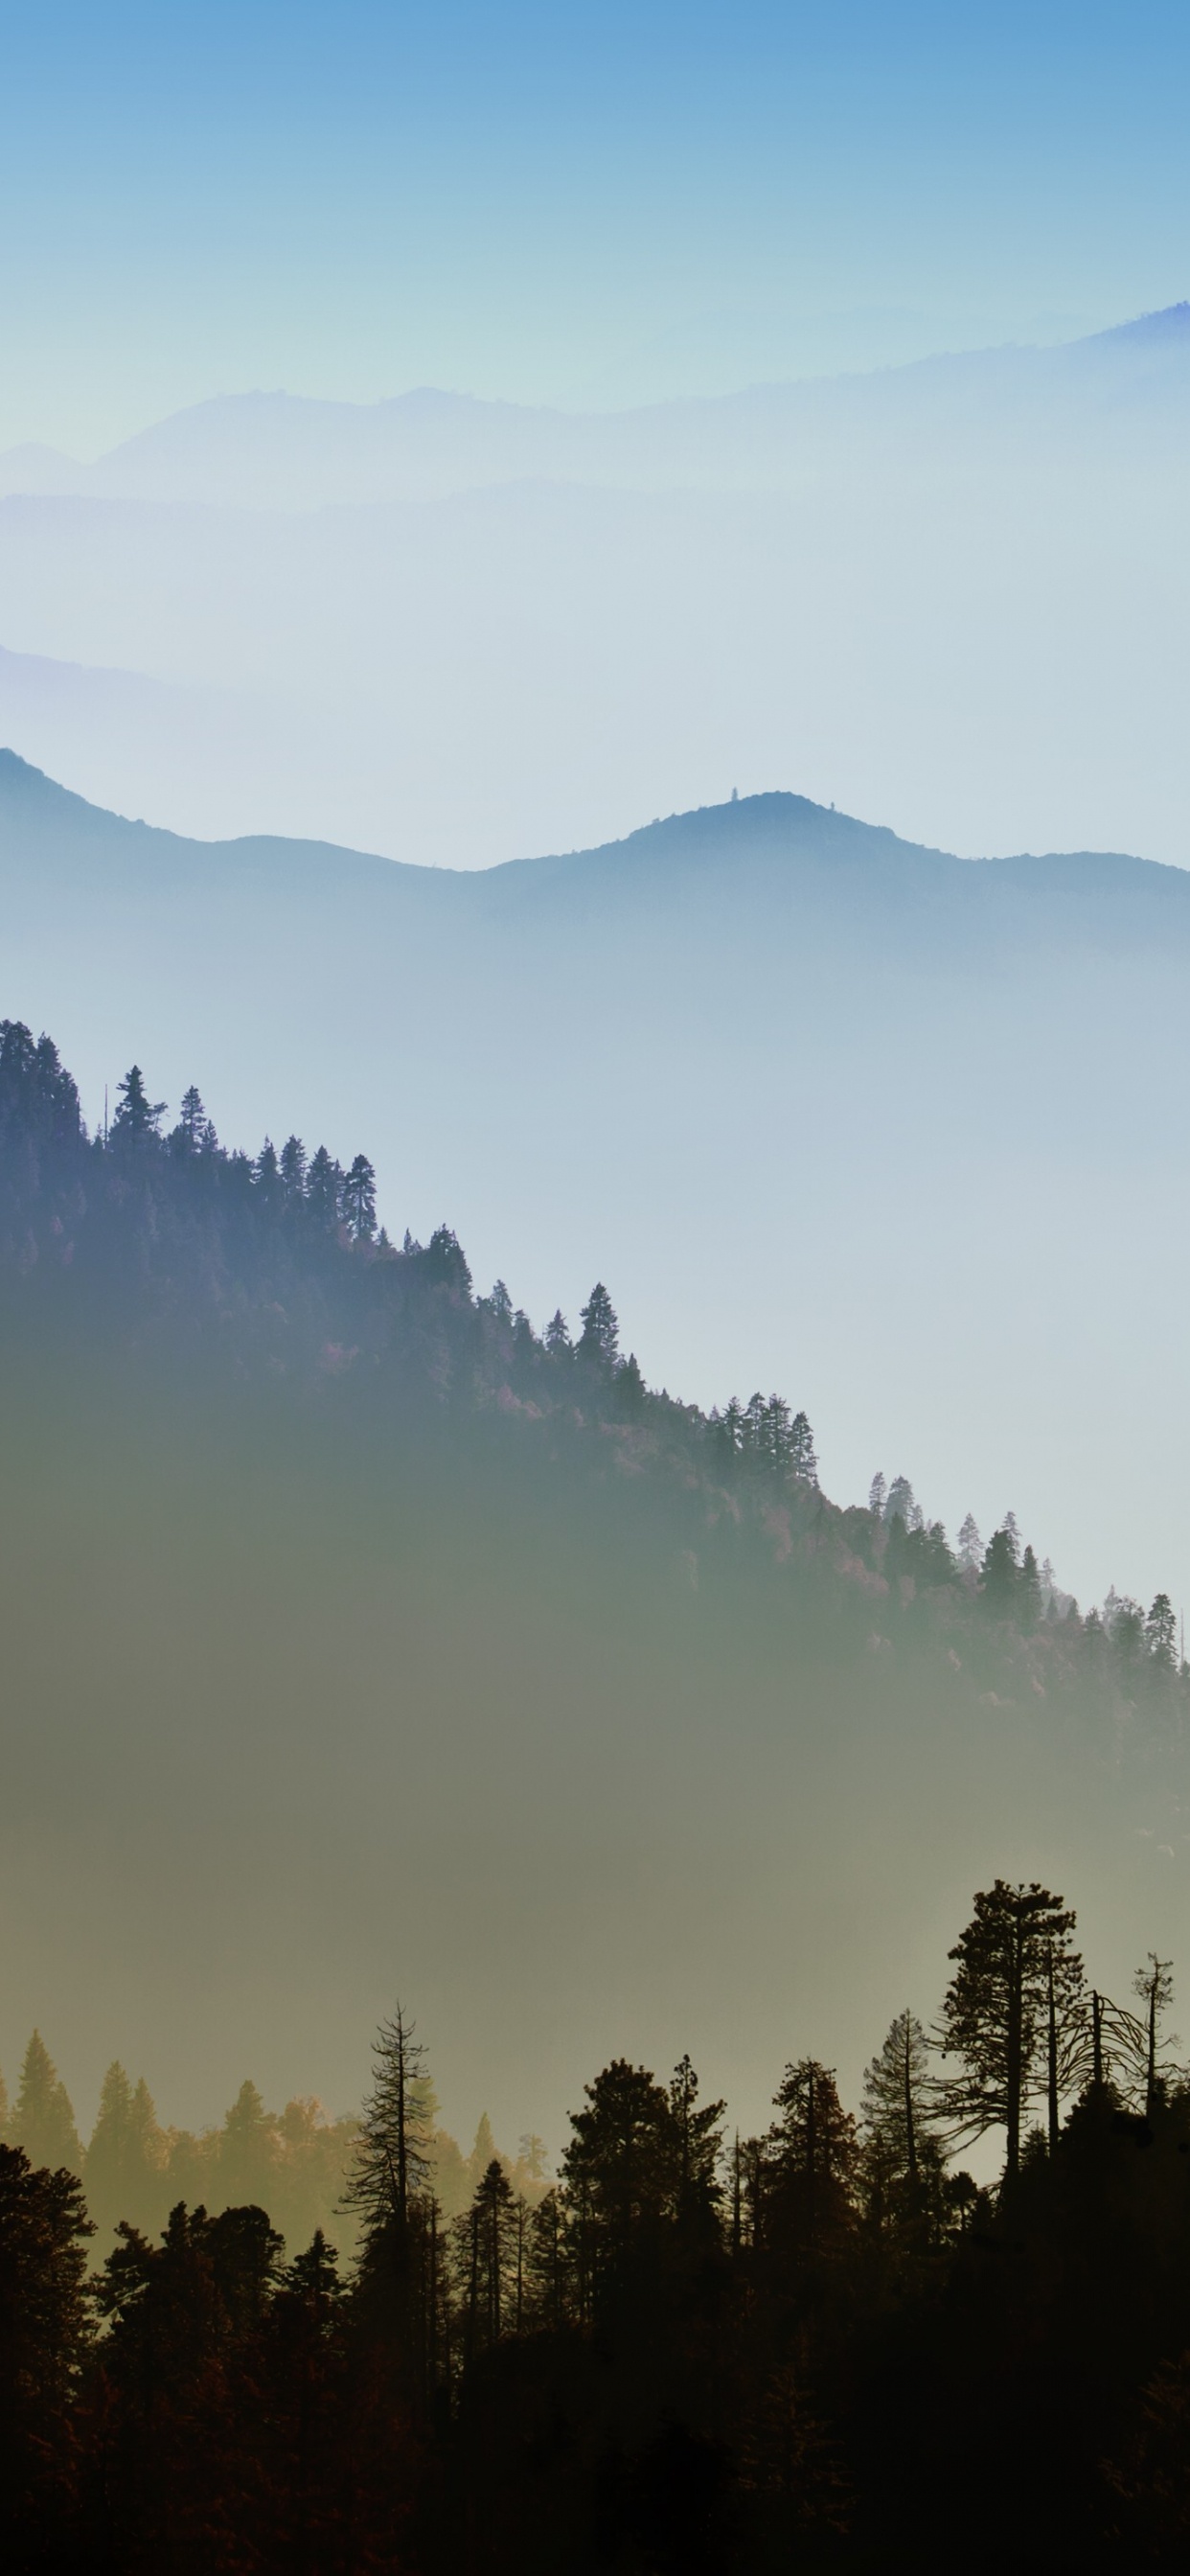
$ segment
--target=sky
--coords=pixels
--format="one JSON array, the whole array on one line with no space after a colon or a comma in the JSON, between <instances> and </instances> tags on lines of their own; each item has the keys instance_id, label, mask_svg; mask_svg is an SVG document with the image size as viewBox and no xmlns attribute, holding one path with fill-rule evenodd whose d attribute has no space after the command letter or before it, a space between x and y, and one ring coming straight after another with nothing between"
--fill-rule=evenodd
<instances>
[{"instance_id":1,"label":"sky","mask_svg":"<svg viewBox=\"0 0 1190 2576\"><path fill-rule=\"evenodd\" d=\"M1190 277L1190 12L1161 0L1105 5L949 5L849 0L830 8L785 0L605 0L567 5L298 0L41 2L0 11L5 73L0 96L0 447L35 439L90 457L161 415L213 393L262 386L369 401L426 382L521 401L617 405L1017 338L1058 340L1179 299Z\"/></svg>"}]
</instances>

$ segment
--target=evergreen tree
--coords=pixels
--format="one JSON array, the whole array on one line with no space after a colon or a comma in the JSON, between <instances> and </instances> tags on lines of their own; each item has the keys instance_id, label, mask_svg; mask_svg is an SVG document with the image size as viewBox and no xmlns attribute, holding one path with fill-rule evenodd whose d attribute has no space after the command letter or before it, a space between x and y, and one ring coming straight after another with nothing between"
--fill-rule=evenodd
<instances>
[{"instance_id":1,"label":"evergreen tree","mask_svg":"<svg viewBox=\"0 0 1190 2576\"><path fill-rule=\"evenodd\" d=\"M791 1464L791 1414L787 1401L778 1394L771 1394L765 1409L762 1431L762 1445L767 1462L776 1474L783 1476L789 1472Z\"/></svg>"},{"instance_id":2,"label":"evergreen tree","mask_svg":"<svg viewBox=\"0 0 1190 2576\"><path fill-rule=\"evenodd\" d=\"M176 1154L192 1158L212 1149L216 1140L198 1088L191 1084L183 1094L177 1124L171 1133L169 1143Z\"/></svg>"},{"instance_id":3,"label":"evergreen tree","mask_svg":"<svg viewBox=\"0 0 1190 2576\"><path fill-rule=\"evenodd\" d=\"M620 1366L617 1377L617 1391L620 1404L626 1414L635 1418L643 1413L647 1403L647 1389L635 1354L631 1353Z\"/></svg>"},{"instance_id":4,"label":"evergreen tree","mask_svg":"<svg viewBox=\"0 0 1190 2576\"><path fill-rule=\"evenodd\" d=\"M433 2128L426 2112L427 2050L415 2035L416 2026L398 2003L394 2014L380 2025L373 2047L374 2071L372 2086L364 2107L344 2200L360 2212L366 2236L374 2236L394 2225L402 2232L407 2231L415 2203L429 2192L433 2163Z\"/></svg>"},{"instance_id":5,"label":"evergreen tree","mask_svg":"<svg viewBox=\"0 0 1190 2576\"><path fill-rule=\"evenodd\" d=\"M478 2180L470 2210L454 2223L456 2290L464 2314L467 2357L498 2342L504 2333L516 2325L518 2307L522 2305L522 2232L518 2213L521 2208L497 2157L492 2158Z\"/></svg>"},{"instance_id":6,"label":"evergreen tree","mask_svg":"<svg viewBox=\"0 0 1190 2576\"><path fill-rule=\"evenodd\" d=\"M253 1168L253 1175L259 1200L267 1212L273 1212L282 1205L284 1195L277 1152L267 1135Z\"/></svg>"},{"instance_id":7,"label":"evergreen tree","mask_svg":"<svg viewBox=\"0 0 1190 2576\"><path fill-rule=\"evenodd\" d=\"M543 2182L547 2174L547 2150L545 2141L535 2132L526 2132L520 2137L518 2149L518 2165L532 2182Z\"/></svg>"},{"instance_id":8,"label":"evergreen tree","mask_svg":"<svg viewBox=\"0 0 1190 2576\"><path fill-rule=\"evenodd\" d=\"M816 1486L818 1479L818 1463L814 1447L812 1430L806 1413L800 1410L794 1417L790 1427L789 1448L789 1471L796 1482L810 1487Z\"/></svg>"},{"instance_id":9,"label":"evergreen tree","mask_svg":"<svg viewBox=\"0 0 1190 2576\"><path fill-rule=\"evenodd\" d=\"M234 2102L226 2114L218 2142L216 2171L219 2202L225 2207L258 2205L273 2210L279 2156L276 2124L266 2110L262 2096L254 2083L245 2079Z\"/></svg>"},{"instance_id":10,"label":"evergreen tree","mask_svg":"<svg viewBox=\"0 0 1190 2576\"><path fill-rule=\"evenodd\" d=\"M374 1169L366 1156L357 1153L343 1182L341 1202L344 1217L353 1240L358 1242L372 1242L376 1231L376 1190Z\"/></svg>"},{"instance_id":11,"label":"evergreen tree","mask_svg":"<svg viewBox=\"0 0 1190 2576\"><path fill-rule=\"evenodd\" d=\"M1163 2052L1165 2043L1164 2018L1173 1999L1172 1963L1150 1952L1145 1967L1136 1971L1133 1980L1133 1991L1144 2007L1143 2041L1144 2059L1144 2105L1146 2116L1152 2118L1162 2099L1164 2090Z\"/></svg>"},{"instance_id":12,"label":"evergreen tree","mask_svg":"<svg viewBox=\"0 0 1190 2576\"><path fill-rule=\"evenodd\" d=\"M596 1282L586 1305L581 1310L582 1333L578 1345L578 1355L582 1360L609 1369L615 1365L618 1348L618 1321L607 1290L602 1282Z\"/></svg>"},{"instance_id":13,"label":"evergreen tree","mask_svg":"<svg viewBox=\"0 0 1190 2576\"><path fill-rule=\"evenodd\" d=\"M1165 1670L1173 1671L1176 1659L1176 1619L1169 1596L1163 1592L1156 1595L1145 1620L1145 1641L1153 1661Z\"/></svg>"},{"instance_id":14,"label":"evergreen tree","mask_svg":"<svg viewBox=\"0 0 1190 2576\"><path fill-rule=\"evenodd\" d=\"M887 1496L887 1482L883 1471L878 1471L872 1480L868 1501L869 1511L879 1520L883 1521Z\"/></svg>"},{"instance_id":15,"label":"evergreen tree","mask_svg":"<svg viewBox=\"0 0 1190 2576\"><path fill-rule=\"evenodd\" d=\"M485 2172L492 2161L498 2159L496 2145L488 2114L485 2110L480 2116L472 2149L467 2162L467 2166L472 2194L477 2190Z\"/></svg>"},{"instance_id":16,"label":"evergreen tree","mask_svg":"<svg viewBox=\"0 0 1190 2576\"><path fill-rule=\"evenodd\" d=\"M968 1511L958 1532L958 1559L960 1567L964 1572L977 1573L981 1571L984 1554L983 1540L973 1514Z\"/></svg>"},{"instance_id":17,"label":"evergreen tree","mask_svg":"<svg viewBox=\"0 0 1190 2576\"><path fill-rule=\"evenodd\" d=\"M306 1205L310 1216L319 1232L333 1235L339 1222L342 1175L338 1163L333 1160L325 1146L319 1146L309 1165L306 1189Z\"/></svg>"},{"instance_id":18,"label":"evergreen tree","mask_svg":"<svg viewBox=\"0 0 1190 2576\"><path fill-rule=\"evenodd\" d=\"M558 1359L569 1356L572 1350L571 1336L565 1318L560 1309L556 1310L545 1330L545 1348L551 1358Z\"/></svg>"},{"instance_id":19,"label":"evergreen tree","mask_svg":"<svg viewBox=\"0 0 1190 2576\"><path fill-rule=\"evenodd\" d=\"M151 2210L155 2216L165 2157L165 2141L157 2123L153 2102L143 2078L133 2088L122 2065L114 2061L104 2078L96 2123L86 2150L83 2172L88 2205L98 2227L113 2229L122 2217L144 2224Z\"/></svg>"},{"instance_id":20,"label":"evergreen tree","mask_svg":"<svg viewBox=\"0 0 1190 2576\"><path fill-rule=\"evenodd\" d=\"M25 2151L32 2165L55 2171L62 2167L79 2177L83 2171L83 2158L70 2100L37 2030L30 2038L22 2066L20 2085L11 2120L11 2141Z\"/></svg>"},{"instance_id":21,"label":"evergreen tree","mask_svg":"<svg viewBox=\"0 0 1190 2576\"><path fill-rule=\"evenodd\" d=\"M661 2223L674 2212L680 2168L679 2141L669 2094L647 2070L616 2059L585 2089L585 2107L571 2115L572 2136L562 2160L567 2192L582 2234L581 2263L597 2302L603 2290L618 2291L634 2279L639 2290L655 2268Z\"/></svg>"},{"instance_id":22,"label":"evergreen tree","mask_svg":"<svg viewBox=\"0 0 1190 2576\"><path fill-rule=\"evenodd\" d=\"M139 1149L156 1139L166 1102L151 1103L147 1097L141 1068L134 1064L118 1086L118 1105L111 1123L112 1143L126 1149Z\"/></svg>"},{"instance_id":23,"label":"evergreen tree","mask_svg":"<svg viewBox=\"0 0 1190 2576\"><path fill-rule=\"evenodd\" d=\"M298 1207L304 1202L306 1191L307 1159L303 1143L295 1134L291 1134L282 1149L279 1161L279 1169L286 1209Z\"/></svg>"},{"instance_id":24,"label":"evergreen tree","mask_svg":"<svg viewBox=\"0 0 1190 2576\"><path fill-rule=\"evenodd\" d=\"M766 2205L764 2233L791 2252L826 2251L848 2232L854 2216L854 2192L858 2174L859 2154L855 2120L840 2104L834 2071L809 2058L788 2065L773 2101L777 2116L764 2143L762 2186Z\"/></svg>"},{"instance_id":25,"label":"evergreen tree","mask_svg":"<svg viewBox=\"0 0 1190 2576\"><path fill-rule=\"evenodd\" d=\"M897 1475L888 1490L884 1518L889 1523L899 1516L906 1530L912 1529L915 1504L912 1485L904 1475Z\"/></svg>"},{"instance_id":26,"label":"evergreen tree","mask_svg":"<svg viewBox=\"0 0 1190 2576\"><path fill-rule=\"evenodd\" d=\"M71 2510L78 2453L77 2394L91 2338L84 2245L91 2232L79 2185L67 2171L37 2168L21 2147L0 2145L0 2548L6 2568L21 2576L78 2565L77 2549L71 2546Z\"/></svg>"},{"instance_id":27,"label":"evergreen tree","mask_svg":"<svg viewBox=\"0 0 1190 2576\"><path fill-rule=\"evenodd\" d=\"M1042 1609L1042 1593L1041 1580L1033 1545L1027 1545L1021 1563L1019 1583L1017 1588L1016 1617L1023 1632L1030 1633L1037 1625Z\"/></svg>"},{"instance_id":28,"label":"evergreen tree","mask_svg":"<svg viewBox=\"0 0 1190 2576\"><path fill-rule=\"evenodd\" d=\"M914 2221L938 2207L944 2163L934 2126L928 2038L919 2020L908 2008L896 2016L879 2053L866 2068L863 2093L863 2119L866 2162L873 2187L885 2211Z\"/></svg>"},{"instance_id":29,"label":"evergreen tree","mask_svg":"<svg viewBox=\"0 0 1190 2576\"><path fill-rule=\"evenodd\" d=\"M1019 2170L1024 2119L1040 2060L1045 2059L1047 2091L1053 2090L1053 2046L1081 2013L1083 1969L1072 1939L1076 1918L1059 1897L1035 1883L1011 1885L998 1879L990 1890L976 1894L974 1917L949 1957L957 1964L943 2006L941 2045L944 2056L959 2059L963 2071L943 2088L947 2112L957 2135L973 2138L998 2125L1006 2131L1006 2172L1013 2179Z\"/></svg>"},{"instance_id":30,"label":"evergreen tree","mask_svg":"<svg viewBox=\"0 0 1190 2576\"><path fill-rule=\"evenodd\" d=\"M1020 1579L1016 1536L1006 1523L993 1535L985 1553L982 1569L981 1586L982 1594L990 1609L1005 1616L1015 1603Z\"/></svg>"},{"instance_id":31,"label":"evergreen tree","mask_svg":"<svg viewBox=\"0 0 1190 2576\"><path fill-rule=\"evenodd\" d=\"M525 2253L527 2309L533 2324L556 2333L573 2313L575 2287L572 2256L564 2205L557 2188L549 2190L530 2214Z\"/></svg>"}]
</instances>

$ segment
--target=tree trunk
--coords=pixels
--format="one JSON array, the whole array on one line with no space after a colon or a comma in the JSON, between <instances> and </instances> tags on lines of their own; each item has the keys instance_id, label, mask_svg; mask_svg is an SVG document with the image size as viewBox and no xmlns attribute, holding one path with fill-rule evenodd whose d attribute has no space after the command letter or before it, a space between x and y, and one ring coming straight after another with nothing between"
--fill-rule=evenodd
<instances>
[{"instance_id":1,"label":"tree trunk","mask_svg":"<svg viewBox=\"0 0 1190 2576\"><path fill-rule=\"evenodd\" d=\"M904 2024L904 2100L906 2123L906 2145L908 2177L912 2191L915 2196L918 2179L918 2166L914 2104L913 2100L911 2055L912 2041L912 2024L910 2014L906 2012Z\"/></svg>"},{"instance_id":2,"label":"tree trunk","mask_svg":"<svg viewBox=\"0 0 1190 2576\"><path fill-rule=\"evenodd\" d=\"M1024 1926L1019 1905L1014 1914L1011 1947L1006 2044L1006 2123L1007 2129L1006 2176L1015 2179L1019 2171L1023 2078L1023 2016Z\"/></svg>"},{"instance_id":3,"label":"tree trunk","mask_svg":"<svg viewBox=\"0 0 1190 2576\"><path fill-rule=\"evenodd\" d=\"M1049 2150L1051 2157L1056 2153L1058 2142L1058 2043L1053 1948L1050 1944L1047 1955L1048 1981L1048 2032L1047 2077Z\"/></svg>"}]
</instances>

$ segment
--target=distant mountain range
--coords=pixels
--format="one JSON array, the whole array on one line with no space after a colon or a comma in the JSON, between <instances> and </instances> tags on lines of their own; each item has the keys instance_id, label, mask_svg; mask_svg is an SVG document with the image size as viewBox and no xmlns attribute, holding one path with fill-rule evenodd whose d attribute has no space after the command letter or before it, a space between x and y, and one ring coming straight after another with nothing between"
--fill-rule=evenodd
<instances>
[{"instance_id":1,"label":"distant mountain range","mask_svg":"<svg viewBox=\"0 0 1190 2576\"><path fill-rule=\"evenodd\" d=\"M1011 1503L1048 1536L1063 1579L1086 1598L1116 1583L1177 1591L1190 1543L1182 1459L1190 1439L1190 1397L1178 1356L1190 1227L1180 1186L1190 1120L1190 874L1125 855L1085 853L967 863L790 794L756 797L667 818L605 848L466 873L403 865L336 846L271 838L202 845L96 810L8 753L0 761L3 1010L59 1036L95 1119L134 1049L156 1098L202 1078L220 1132L250 1141L297 1117L311 1146L372 1154L390 1233L456 1226L481 1282L514 1259L513 1294L539 1321L560 1302L570 1314L603 1269L647 1375L707 1403L760 1387L798 1394L819 1430L830 1491L854 1498L877 1466L910 1473L932 1512L994 1520Z\"/></svg>"},{"instance_id":2,"label":"distant mountain range","mask_svg":"<svg viewBox=\"0 0 1190 2576\"><path fill-rule=\"evenodd\" d=\"M910 837L974 853L1025 845L1134 847L1178 864L1188 856L1182 758L1190 562L1186 508L1190 306L1061 348L990 351L630 413L567 416L427 391L368 408L254 394L198 405L88 467L21 454L0 472L0 738L92 799L207 838L270 831L348 841L404 859L468 866L625 835L642 817L795 778L821 801L898 815Z\"/></svg>"},{"instance_id":3,"label":"distant mountain range","mask_svg":"<svg viewBox=\"0 0 1190 2576\"><path fill-rule=\"evenodd\" d=\"M157 503L277 510L429 499L480 486L539 479L636 488L790 486L834 461L841 440L852 450L851 463L904 439L979 449L1008 430L1060 440L1094 431L1109 443L1139 419L1184 434L1190 407L1190 301L1082 340L1054 347L1008 347L944 356L871 373L754 387L737 394L598 413L567 412L482 400L427 387L369 406L257 391L205 401L154 425L87 465L46 447L27 446L0 453L0 493L67 495Z\"/></svg>"}]
</instances>

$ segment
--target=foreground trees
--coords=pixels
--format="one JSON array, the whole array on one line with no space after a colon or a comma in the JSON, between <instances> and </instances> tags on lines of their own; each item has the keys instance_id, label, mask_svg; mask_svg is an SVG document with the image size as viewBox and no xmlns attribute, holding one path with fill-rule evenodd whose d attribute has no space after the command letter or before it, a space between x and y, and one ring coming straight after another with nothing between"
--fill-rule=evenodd
<instances>
[{"instance_id":1,"label":"foreground trees","mask_svg":"<svg viewBox=\"0 0 1190 2576\"><path fill-rule=\"evenodd\" d=\"M1084 1968L1071 1942L1076 1918L1057 1897L1037 1884L1014 1886L997 1879L992 1889L976 1896L974 1918L949 1956L957 1963L943 2006L942 2043L945 2056L959 2060L960 2071L946 2088L946 2105L957 2135L974 2138L997 2126L1005 2130L1007 2175L1019 2172L1023 2121L1039 2067L1043 2063L1051 2146L1056 2138L1063 2047L1081 2019Z\"/></svg>"},{"instance_id":2,"label":"foreground trees","mask_svg":"<svg viewBox=\"0 0 1190 2576\"><path fill-rule=\"evenodd\" d=\"M785 2066L763 2135L726 2144L723 2103L704 2100L688 2055L667 2080L617 2057L587 2085L552 2185L536 2142L514 2171L480 2123L467 2207L444 2223L430 2150L434 2105L425 2049L401 2007L381 2029L346 2189L362 2230L359 2257L345 2274L323 2229L290 2256L262 2206L175 2206L155 2240L128 2223L88 2284L88 2221L77 2181L0 2147L0 2540L6 2570L274 2576L767 2576L807 2570L913 2570L960 2555L965 2570L1182 2567L1190 2524L1190 2406L1184 2350L1190 2303L1190 2094L1164 2038L1171 1970L1155 1953L1136 1977L1138 2012L1086 1991L1071 1910L1047 1888L995 1881L956 1946L936 2044L906 2006L868 2066L857 2122L830 2067L807 2055ZM120 2068L110 2069L88 2162L105 2190L135 2168L147 2115ZM997 2192L947 2170L947 2140L995 2122L1004 2130L1007 2160ZM228 2122L226 2181L259 2126L260 2098L246 2085ZM56 2102L59 2081L39 2045L26 2061L29 2102ZM1047 2121L1023 2137L1031 2102Z\"/></svg>"}]
</instances>

